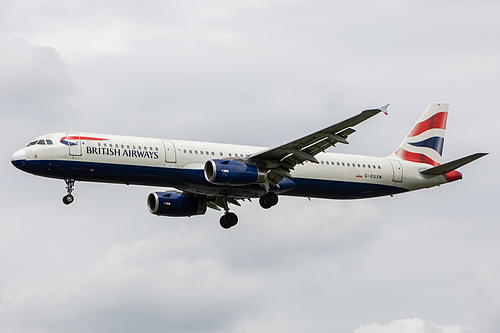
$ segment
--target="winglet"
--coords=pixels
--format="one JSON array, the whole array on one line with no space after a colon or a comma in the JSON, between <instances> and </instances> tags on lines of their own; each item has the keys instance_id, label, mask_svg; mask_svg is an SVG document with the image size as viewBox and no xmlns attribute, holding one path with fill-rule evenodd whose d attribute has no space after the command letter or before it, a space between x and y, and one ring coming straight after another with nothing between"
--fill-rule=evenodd
<instances>
[{"instance_id":1,"label":"winglet","mask_svg":"<svg viewBox=\"0 0 500 333\"><path fill-rule=\"evenodd\" d=\"M388 115L387 109L390 104L387 104L383 106L378 109L380 110L386 115Z\"/></svg>"}]
</instances>

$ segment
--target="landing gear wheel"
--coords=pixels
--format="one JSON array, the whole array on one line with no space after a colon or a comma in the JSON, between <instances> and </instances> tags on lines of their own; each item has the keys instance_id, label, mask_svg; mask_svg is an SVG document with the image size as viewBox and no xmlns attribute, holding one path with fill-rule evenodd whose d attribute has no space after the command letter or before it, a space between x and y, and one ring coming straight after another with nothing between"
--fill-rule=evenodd
<instances>
[{"instance_id":1,"label":"landing gear wheel","mask_svg":"<svg viewBox=\"0 0 500 333\"><path fill-rule=\"evenodd\" d=\"M236 214L235 213L227 212L220 218L220 224L222 228L227 229L228 229L234 226L238 223L238 218Z\"/></svg>"},{"instance_id":2,"label":"landing gear wheel","mask_svg":"<svg viewBox=\"0 0 500 333\"><path fill-rule=\"evenodd\" d=\"M67 195L63 197L63 203L67 205L71 204L74 200L74 198L71 194L67 194Z\"/></svg>"},{"instance_id":3,"label":"landing gear wheel","mask_svg":"<svg viewBox=\"0 0 500 333\"><path fill-rule=\"evenodd\" d=\"M63 197L63 199L62 200L65 205L67 205L71 204L74 200L74 198L71 193L74 189L74 185L75 181L74 179L68 178L69 179L65 179L66 187L67 191L67 195Z\"/></svg>"},{"instance_id":4,"label":"landing gear wheel","mask_svg":"<svg viewBox=\"0 0 500 333\"><path fill-rule=\"evenodd\" d=\"M267 209L271 208L271 207L276 205L278 202L278 196L276 193L272 192L268 192L260 197L259 200L259 204L260 204L262 208Z\"/></svg>"}]
</instances>

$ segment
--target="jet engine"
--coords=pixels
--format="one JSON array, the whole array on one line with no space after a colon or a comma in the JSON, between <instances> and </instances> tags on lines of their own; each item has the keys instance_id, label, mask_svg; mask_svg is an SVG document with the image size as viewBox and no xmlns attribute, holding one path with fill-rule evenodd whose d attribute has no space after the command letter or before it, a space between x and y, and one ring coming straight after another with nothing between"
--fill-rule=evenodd
<instances>
[{"instance_id":1,"label":"jet engine","mask_svg":"<svg viewBox=\"0 0 500 333\"><path fill-rule=\"evenodd\" d=\"M255 166L240 161L216 159L206 161L204 168L204 174L207 181L213 184L221 185L240 186L265 182L267 178L267 173Z\"/></svg>"},{"instance_id":2,"label":"jet engine","mask_svg":"<svg viewBox=\"0 0 500 333\"><path fill-rule=\"evenodd\" d=\"M147 204L149 211L153 214L160 216L182 217L205 214L207 207L206 201L198 198L174 192L156 192L148 194Z\"/></svg>"}]
</instances>

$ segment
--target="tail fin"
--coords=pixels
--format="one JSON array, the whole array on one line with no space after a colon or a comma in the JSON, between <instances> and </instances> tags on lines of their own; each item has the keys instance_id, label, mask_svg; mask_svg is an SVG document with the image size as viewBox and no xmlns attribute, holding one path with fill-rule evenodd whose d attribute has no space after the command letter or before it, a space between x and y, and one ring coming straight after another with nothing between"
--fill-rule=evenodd
<instances>
[{"instance_id":1,"label":"tail fin","mask_svg":"<svg viewBox=\"0 0 500 333\"><path fill-rule=\"evenodd\" d=\"M434 166L440 165L441 163L449 104L447 103L431 103L413 128L400 145L392 157L398 157L406 161L428 164Z\"/></svg>"}]
</instances>

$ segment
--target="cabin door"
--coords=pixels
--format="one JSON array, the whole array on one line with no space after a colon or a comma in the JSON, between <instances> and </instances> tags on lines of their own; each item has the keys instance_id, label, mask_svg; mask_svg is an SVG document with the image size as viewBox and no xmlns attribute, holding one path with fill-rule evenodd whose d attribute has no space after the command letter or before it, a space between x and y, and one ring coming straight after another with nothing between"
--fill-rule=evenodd
<instances>
[{"instance_id":1,"label":"cabin door","mask_svg":"<svg viewBox=\"0 0 500 333\"><path fill-rule=\"evenodd\" d=\"M81 139L79 133L67 133L66 136L66 140L69 147L69 155L74 156L81 156L82 154L82 150Z\"/></svg>"},{"instance_id":2,"label":"cabin door","mask_svg":"<svg viewBox=\"0 0 500 333\"><path fill-rule=\"evenodd\" d=\"M392 166L393 172L393 181L396 182L402 182L403 180L403 172L401 163L397 160L393 160L392 159L388 160L390 161Z\"/></svg>"},{"instance_id":3,"label":"cabin door","mask_svg":"<svg viewBox=\"0 0 500 333\"><path fill-rule=\"evenodd\" d=\"M170 141L162 141L165 151L165 162L170 163L176 163L176 153L174 144Z\"/></svg>"}]
</instances>

